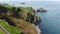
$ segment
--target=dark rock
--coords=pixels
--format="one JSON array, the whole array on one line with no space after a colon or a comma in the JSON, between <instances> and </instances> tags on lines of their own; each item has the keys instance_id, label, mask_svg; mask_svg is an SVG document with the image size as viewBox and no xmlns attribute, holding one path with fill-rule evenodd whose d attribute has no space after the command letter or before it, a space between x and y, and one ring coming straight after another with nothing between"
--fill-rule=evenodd
<instances>
[{"instance_id":1,"label":"dark rock","mask_svg":"<svg viewBox=\"0 0 60 34\"><path fill-rule=\"evenodd\" d=\"M37 16L36 17L36 22L33 24L37 25L41 22L41 18Z\"/></svg>"},{"instance_id":2,"label":"dark rock","mask_svg":"<svg viewBox=\"0 0 60 34\"><path fill-rule=\"evenodd\" d=\"M27 16L26 20L29 22L33 23L34 19L34 16L32 14L28 13Z\"/></svg>"},{"instance_id":3,"label":"dark rock","mask_svg":"<svg viewBox=\"0 0 60 34\"><path fill-rule=\"evenodd\" d=\"M6 15L6 12L9 10L3 6L0 5L0 15Z\"/></svg>"},{"instance_id":4,"label":"dark rock","mask_svg":"<svg viewBox=\"0 0 60 34\"><path fill-rule=\"evenodd\" d=\"M11 20L7 17L3 18L5 19L5 22L6 20L8 24L12 26L16 26L16 24Z\"/></svg>"}]
</instances>

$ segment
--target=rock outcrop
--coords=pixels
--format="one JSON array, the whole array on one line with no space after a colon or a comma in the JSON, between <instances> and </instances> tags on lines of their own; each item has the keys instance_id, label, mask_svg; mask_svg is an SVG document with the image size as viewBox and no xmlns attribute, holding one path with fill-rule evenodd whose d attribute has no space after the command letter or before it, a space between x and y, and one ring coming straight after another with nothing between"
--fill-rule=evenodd
<instances>
[{"instance_id":1,"label":"rock outcrop","mask_svg":"<svg viewBox=\"0 0 60 34\"><path fill-rule=\"evenodd\" d=\"M48 11L42 8L41 8L36 11L38 12L46 12Z\"/></svg>"}]
</instances>

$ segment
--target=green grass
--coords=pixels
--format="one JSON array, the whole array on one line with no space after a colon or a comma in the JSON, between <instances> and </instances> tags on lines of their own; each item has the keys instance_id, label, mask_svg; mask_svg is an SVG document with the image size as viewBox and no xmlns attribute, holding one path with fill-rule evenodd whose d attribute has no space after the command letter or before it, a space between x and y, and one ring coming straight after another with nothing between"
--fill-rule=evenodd
<instances>
[{"instance_id":1,"label":"green grass","mask_svg":"<svg viewBox=\"0 0 60 34\"><path fill-rule=\"evenodd\" d=\"M20 7L23 11L27 12L31 12L32 11L32 7ZM16 6L12 6L8 4L0 4L1 6L12 9L13 7L18 8L19 8L19 6L15 7Z\"/></svg>"},{"instance_id":2,"label":"green grass","mask_svg":"<svg viewBox=\"0 0 60 34\"><path fill-rule=\"evenodd\" d=\"M31 7L21 7L22 10L26 12L32 12L32 11Z\"/></svg>"},{"instance_id":3,"label":"green grass","mask_svg":"<svg viewBox=\"0 0 60 34\"><path fill-rule=\"evenodd\" d=\"M22 10L27 13L33 14L34 15L33 9L30 7L21 7L21 11Z\"/></svg>"},{"instance_id":4,"label":"green grass","mask_svg":"<svg viewBox=\"0 0 60 34\"><path fill-rule=\"evenodd\" d=\"M4 33L0 28L0 34L4 34Z\"/></svg>"},{"instance_id":5,"label":"green grass","mask_svg":"<svg viewBox=\"0 0 60 34\"><path fill-rule=\"evenodd\" d=\"M2 6L7 7L5 8L10 8L10 9L14 6L12 6L8 4L0 4Z\"/></svg>"},{"instance_id":6,"label":"green grass","mask_svg":"<svg viewBox=\"0 0 60 34\"><path fill-rule=\"evenodd\" d=\"M20 34L21 32L21 30L15 27L8 25L7 22L3 21L0 21L0 25L1 25L11 34Z\"/></svg>"}]
</instances>

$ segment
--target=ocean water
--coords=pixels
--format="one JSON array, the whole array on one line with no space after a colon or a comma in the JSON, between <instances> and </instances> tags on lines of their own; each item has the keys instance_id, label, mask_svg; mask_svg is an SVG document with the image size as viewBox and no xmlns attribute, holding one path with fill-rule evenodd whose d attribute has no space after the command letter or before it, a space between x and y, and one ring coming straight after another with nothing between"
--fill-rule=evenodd
<instances>
[{"instance_id":1,"label":"ocean water","mask_svg":"<svg viewBox=\"0 0 60 34\"><path fill-rule=\"evenodd\" d=\"M36 15L41 17L41 21L42 20L39 25L40 28L42 33L40 34L60 34L60 1L32 1L28 2L30 1L25 1L26 4L19 4L22 3L18 1L10 2L12 1L8 2L0 2L1 3L6 3L10 4L14 6L18 6L29 7L33 7L35 9L41 8L42 7L46 9L48 11L44 13L40 12L38 13L37 11Z\"/></svg>"},{"instance_id":2,"label":"ocean water","mask_svg":"<svg viewBox=\"0 0 60 34\"><path fill-rule=\"evenodd\" d=\"M45 2L47 3L43 2L42 2L40 6L45 8L47 11L48 12L43 13L39 12L41 13L36 13L37 15L41 17L42 20L40 24L39 25L40 28L42 32L42 34L60 34L60 3L58 2Z\"/></svg>"},{"instance_id":3,"label":"ocean water","mask_svg":"<svg viewBox=\"0 0 60 34\"><path fill-rule=\"evenodd\" d=\"M27 4L22 6L31 6L35 9L41 8L42 7L46 9L48 11L44 13L38 12L40 13L36 13L37 16L40 16L42 21L40 22L39 26L41 30L42 33L40 34L60 34L60 2L52 1L44 1L46 2L39 1L41 2L37 1L39 2L35 1L37 2L27 2Z\"/></svg>"}]
</instances>

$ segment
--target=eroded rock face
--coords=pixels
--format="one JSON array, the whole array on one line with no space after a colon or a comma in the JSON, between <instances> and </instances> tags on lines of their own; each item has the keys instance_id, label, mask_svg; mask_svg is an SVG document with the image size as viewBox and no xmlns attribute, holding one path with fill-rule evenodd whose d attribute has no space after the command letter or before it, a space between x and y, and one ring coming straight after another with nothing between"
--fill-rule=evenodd
<instances>
[{"instance_id":1,"label":"eroded rock face","mask_svg":"<svg viewBox=\"0 0 60 34\"><path fill-rule=\"evenodd\" d=\"M36 22L33 24L37 25L41 22L41 18L37 16L36 17Z\"/></svg>"},{"instance_id":2,"label":"eroded rock face","mask_svg":"<svg viewBox=\"0 0 60 34\"><path fill-rule=\"evenodd\" d=\"M0 15L3 15L8 11L7 8L4 7L0 5Z\"/></svg>"},{"instance_id":3,"label":"eroded rock face","mask_svg":"<svg viewBox=\"0 0 60 34\"><path fill-rule=\"evenodd\" d=\"M34 19L34 16L32 14L28 13L26 19L26 21L33 23Z\"/></svg>"}]
</instances>

